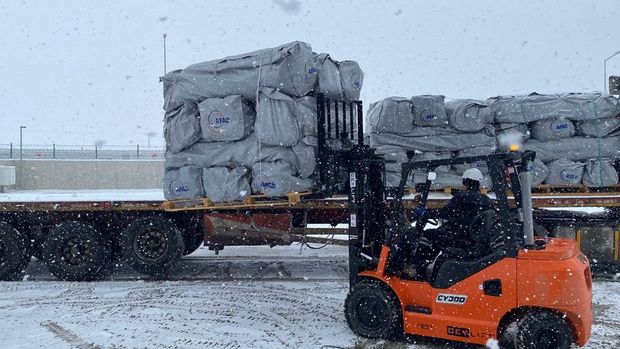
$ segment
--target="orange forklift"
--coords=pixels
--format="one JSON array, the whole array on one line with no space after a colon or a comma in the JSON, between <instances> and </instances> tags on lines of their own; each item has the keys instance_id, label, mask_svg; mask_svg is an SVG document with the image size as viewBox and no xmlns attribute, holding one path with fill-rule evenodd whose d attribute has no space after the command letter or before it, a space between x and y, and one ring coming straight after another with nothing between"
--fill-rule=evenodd
<instances>
[{"instance_id":1,"label":"orange forklift","mask_svg":"<svg viewBox=\"0 0 620 349\"><path fill-rule=\"evenodd\" d=\"M482 345L486 345L491 340L498 340L501 348L570 348L573 343L583 347L589 339L592 321L592 285L589 262L573 240L554 238L534 239L531 197L531 174L528 169L536 153L519 151L480 156L403 163L402 180L394 192L388 193L384 179L385 161L374 155L352 163L349 168L349 250L350 290L345 302L345 315L349 326L358 335L369 338L391 339L405 334L431 337ZM468 259L443 250L430 264L414 266L426 272L412 274L405 272L428 223L435 224L424 212L432 183L436 178L435 170L438 166L477 163L482 161L487 163L494 190L494 209L484 212L474 219L468 234L473 243L483 244L483 254ZM418 186L416 194L405 193L406 181L414 171L427 173L426 182ZM413 212L404 212L402 202L404 195L420 195L419 207ZM514 196L513 205L508 201L507 192Z\"/></svg>"}]
</instances>

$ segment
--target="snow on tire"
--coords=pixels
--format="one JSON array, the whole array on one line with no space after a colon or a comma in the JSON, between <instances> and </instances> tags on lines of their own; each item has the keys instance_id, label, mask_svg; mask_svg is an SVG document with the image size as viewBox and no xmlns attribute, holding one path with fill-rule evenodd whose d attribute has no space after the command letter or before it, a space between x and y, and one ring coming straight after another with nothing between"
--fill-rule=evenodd
<instances>
[{"instance_id":1,"label":"snow on tire","mask_svg":"<svg viewBox=\"0 0 620 349\"><path fill-rule=\"evenodd\" d=\"M349 293L345 301L345 316L350 328L357 334L367 338L392 339L403 335L401 306L399 301L392 291L386 285L373 281L362 281L354 286Z\"/></svg>"},{"instance_id":2,"label":"snow on tire","mask_svg":"<svg viewBox=\"0 0 620 349\"><path fill-rule=\"evenodd\" d=\"M6 223L0 221L0 280L12 280L19 276L29 263L30 257L27 251L28 249L26 238L15 229Z\"/></svg>"},{"instance_id":3,"label":"snow on tire","mask_svg":"<svg viewBox=\"0 0 620 349\"><path fill-rule=\"evenodd\" d=\"M567 322L559 315L554 313L543 311L533 311L525 315L517 324L517 331L515 339L515 347L518 349L540 348L559 349L569 349L572 345L572 340L571 329Z\"/></svg>"},{"instance_id":4,"label":"snow on tire","mask_svg":"<svg viewBox=\"0 0 620 349\"><path fill-rule=\"evenodd\" d=\"M138 219L130 223L126 229L122 232L120 240L123 258L133 269L141 273L156 276L164 276L181 256L185 248L182 234L172 220L162 217L157 216Z\"/></svg>"},{"instance_id":5,"label":"snow on tire","mask_svg":"<svg viewBox=\"0 0 620 349\"><path fill-rule=\"evenodd\" d=\"M53 275L61 279L71 281L88 281L97 279L104 270L110 258L110 248L109 243L97 229L88 223L75 221L69 221L61 224L52 229L47 236L43 245L43 259Z\"/></svg>"}]
</instances>

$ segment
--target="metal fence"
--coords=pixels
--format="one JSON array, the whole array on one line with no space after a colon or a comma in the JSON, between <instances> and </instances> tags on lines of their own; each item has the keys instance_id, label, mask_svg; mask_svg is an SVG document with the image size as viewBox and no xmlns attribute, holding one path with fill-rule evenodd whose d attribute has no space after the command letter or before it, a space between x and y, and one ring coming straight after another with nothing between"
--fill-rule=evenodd
<instances>
[{"instance_id":1,"label":"metal fence","mask_svg":"<svg viewBox=\"0 0 620 349\"><path fill-rule=\"evenodd\" d=\"M165 147L159 146L152 146L130 145L126 146L108 145L99 146L91 145L62 145L53 144L49 145L22 145L21 152L23 159L90 159L113 160L134 160L138 159L147 160L155 160L164 158ZM0 144L0 159L20 159L20 145L11 143L9 144Z\"/></svg>"}]
</instances>

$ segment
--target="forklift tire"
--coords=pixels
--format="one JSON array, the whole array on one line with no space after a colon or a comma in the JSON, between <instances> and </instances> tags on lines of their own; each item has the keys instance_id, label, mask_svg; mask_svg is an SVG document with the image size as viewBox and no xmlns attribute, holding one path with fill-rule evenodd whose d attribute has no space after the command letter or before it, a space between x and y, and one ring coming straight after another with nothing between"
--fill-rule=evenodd
<instances>
[{"instance_id":1,"label":"forklift tire","mask_svg":"<svg viewBox=\"0 0 620 349\"><path fill-rule=\"evenodd\" d=\"M110 244L96 228L87 223L75 221L69 221L61 224L52 229L47 236L43 245L43 259L52 275L60 279L70 281L92 281L100 278L104 271L105 266L108 264L111 253Z\"/></svg>"},{"instance_id":2,"label":"forklift tire","mask_svg":"<svg viewBox=\"0 0 620 349\"><path fill-rule=\"evenodd\" d=\"M571 348L572 342L571 328L565 320L560 316L551 312L541 311L526 313L517 325L517 332L515 338L515 347L518 349L540 348L559 349L567 349Z\"/></svg>"},{"instance_id":3,"label":"forklift tire","mask_svg":"<svg viewBox=\"0 0 620 349\"><path fill-rule=\"evenodd\" d=\"M0 280L6 281L17 279L26 267L30 260L28 252L27 240L14 228L8 224L0 221Z\"/></svg>"},{"instance_id":4,"label":"forklift tire","mask_svg":"<svg viewBox=\"0 0 620 349\"><path fill-rule=\"evenodd\" d=\"M402 320L402 312L400 303L396 296L387 286L375 281L361 281L352 288L345 301L345 315L348 325L356 334L366 338L377 339L392 339L400 337L403 333Z\"/></svg>"},{"instance_id":5,"label":"forklift tire","mask_svg":"<svg viewBox=\"0 0 620 349\"><path fill-rule=\"evenodd\" d=\"M123 259L135 270L141 273L159 277L164 277L171 268L181 257L185 247L182 234L173 221L163 217L154 216L145 218L137 219L129 224L127 228L122 232L120 239Z\"/></svg>"}]
</instances>

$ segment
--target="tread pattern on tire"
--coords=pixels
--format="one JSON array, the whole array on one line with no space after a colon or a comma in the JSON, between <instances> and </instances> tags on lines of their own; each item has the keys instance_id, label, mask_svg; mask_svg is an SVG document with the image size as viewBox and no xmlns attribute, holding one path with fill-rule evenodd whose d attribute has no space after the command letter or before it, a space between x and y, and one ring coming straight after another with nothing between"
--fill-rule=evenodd
<instances>
[{"instance_id":1,"label":"tread pattern on tire","mask_svg":"<svg viewBox=\"0 0 620 349\"><path fill-rule=\"evenodd\" d=\"M137 219L130 223L126 229L121 233L121 245L123 260L135 270L141 273L159 277L165 276L168 271L176 262L181 257L185 247L182 234L173 221L169 219L158 216ZM134 251L134 242L137 237L148 229L154 229L166 234L169 245L165 255L157 260L150 262L139 255L139 251Z\"/></svg>"},{"instance_id":2,"label":"tread pattern on tire","mask_svg":"<svg viewBox=\"0 0 620 349\"><path fill-rule=\"evenodd\" d=\"M378 281L370 280L364 280L355 285L349 293L345 301L345 317L350 328L357 334L366 338L387 339L396 339L403 335L402 312L401 304L397 297L389 287ZM356 322L357 321L352 314L350 302L355 301L360 294L372 294L377 295L384 299L391 313L389 326L378 331L373 332L369 332L361 328Z\"/></svg>"},{"instance_id":3,"label":"tread pattern on tire","mask_svg":"<svg viewBox=\"0 0 620 349\"><path fill-rule=\"evenodd\" d=\"M0 222L0 239L5 246L5 260L0 262L0 280L13 280L20 276L20 275L27 266L30 260L30 256L28 253L28 245L24 236L18 231L10 225L4 222Z\"/></svg>"},{"instance_id":4,"label":"tread pattern on tire","mask_svg":"<svg viewBox=\"0 0 620 349\"><path fill-rule=\"evenodd\" d=\"M111 256L111 250L110 245L101 232L89 223L76 221L68 221L58 225L49 232L43 244L43 258L51 273L60 279L70 281L90 281L99 279L104 273L105 268L108 263ZM61 252L64 244L69 237L78 236L87 241L92 251L92 258L82 265L78 266L72 266L65 262Z\"/></svg>"},{"instance_id":5,"label":"tread pattern on tire","mask_svg":"<svg viewBox=\"0 0 620 349\"><path fill-rule=\"evenodd\" d=\"M560 315L547 311L531 311L523 316L518 322L517 333L515 339L515 347L519 349L524 349L535 348L536 344L534 342L537 333L543 329L547 330L551 329L558 333L561 339L557 349L569 349L572 344L572 338L570 326L568 324Z\"/></svg>"}]
</instances>

